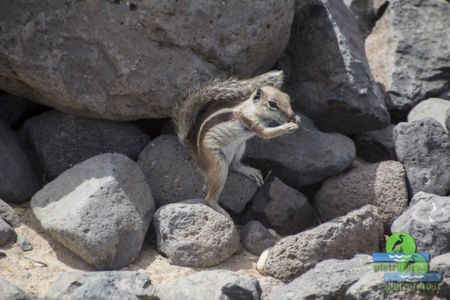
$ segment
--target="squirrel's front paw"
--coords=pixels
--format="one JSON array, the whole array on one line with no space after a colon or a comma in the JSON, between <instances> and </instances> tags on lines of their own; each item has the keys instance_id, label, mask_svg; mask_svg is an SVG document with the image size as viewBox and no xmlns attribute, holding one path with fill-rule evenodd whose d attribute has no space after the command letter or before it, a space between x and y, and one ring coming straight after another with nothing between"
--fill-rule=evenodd
<instances>
[{"instance_id":1,"label":"squirrel's front paw","mask_svg":"<svg viewBox=\"0 0 450 300\"><path fill-rule=\"evenodd\" d=\"M285 123L284 125L283 123L283 128L287 133L291 133L298 129L298 125L295 123Z\"/></svg>"},{"instance_id":2,"label":"squirrel's front paw","mask_svg":"<svg viewBox=\"0 0 450 300\"><path fill-rule=\"evenodd\" d=\"M300 116L296 115L295 116L295 122L298 126L300 124L302 120Z\"/></svg>"}]
</instances>

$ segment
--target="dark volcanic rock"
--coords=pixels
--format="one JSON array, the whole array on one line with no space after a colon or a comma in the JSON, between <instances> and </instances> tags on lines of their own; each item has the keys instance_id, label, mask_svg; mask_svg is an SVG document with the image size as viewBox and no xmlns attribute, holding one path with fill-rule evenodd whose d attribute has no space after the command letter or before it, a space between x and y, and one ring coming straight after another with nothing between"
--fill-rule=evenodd
<instances>
[{"instance_id":1,"label":"dark volcanic rock","mask_svg":"<svg viewBox=\"0 0 450 300\"><path fill-rule=\"evenodd\" d=\"M50 179L53 179L63 172L76 164L94 156L105 153L120 153L128 156L132 159L136 159L141 151L150 140L148 136L139 129L133 125L125 122L119 122L100 120L80 117L69 115L55 111L50 111L26 121L24 125L24 133L37 155L39 161Z\"/></svg>"},{"instance_id":2,"label":"dark volcanic rock","mask_svg":"<svg viewBox=\"0 0 450 300\"><path fill-rule=\"evenodd\" d=\"M380 163L362 166L327 180L316 194L314 204L321 221L327 221L336 217L344 215L367 204L371 204L377 207L381 218L386 228L389 228L393 221L407 208L408 196L405 172L401 163L394 161L386 161Z\"/></svg>"},{"instance_id":3,"label":"dark volcanic rock","mask_svg":"<svg viewBox=\"0 0 450 300\"><path fill-rule=\"evenodd\" d=\"M320 262L316 266L285 286L279 287L273 290L269 296L269 300L291 299L295 300L320 299L344 299L347 288L355 282L362 276L370 272L372 268L372 258L368 255L357 255L353 258L348 260L341 260L331 259Z\"/></svg>"},{"instance_id":4,"label":"dark volcanic rock","mask_svg":"<svg viewBox=\"0 0 450 300\"><path fill-rule=\"evenodd\" d=\"M311 117L319 128L328 131L335 131L347 134L355 133L384 128L389 124L389 115L386 109L383 95L374 81L365 54L364 43L351 11L342 1L328 0L312 0L308 1L299 1L297 6L288 46L280 61L281 66L288 76L287 89L293 100L294 106L300 111Z\"/></svg>"},{"instance_id":5,"label":"dark volcanic rock","mask_svg":"<svg viewBox=\"0 0 450 300\"><path fill-rule=\"evenodd\" d=\"M19 97L0 91L0 119L10 126L16 125L18 122L22 121L33 113L33 112L41 110L43 106L23 98Z\"/></svg>"},{"instance_id":6,"label":"dark volcanic rock","mask_svg":"<svg viewBox=\"0 0 450 300\"><path fill-rule=\"evenodd\" d=\"M255 219L263 223L268 227L272 228L282 235L295 234L307 228L312 227L315 223L315 214L313 209L305 196L298 191L288 186L274 176L257 192L246 212L247 219Z\"/></svg>"},{"instance_id":7,"label":"dark volcanic rock","mask_svg":"<svg viewBox=\"0 0 450 300\"><path fill-rule=\"evenodd\" d=\"M448 132L446 115L447 111L450 110L450 100L446 100L438 98L432 98L422 101L411 110L408 115L408 122L412 122L412 121L425 119L429 117L433 118L439 122Z\"/></svg>"},{"instance_id":8,"label":"dark volcanic rock","mask_svg":"<svg viewBox=\"0 0 450 300\"><path fill-rule=\"evenodd\" d=\"M154 202L144 174L137 164L129 158L121 154L102 154L89 159L66 171L33 196L31 204L34 213L45 231L51 236L84 260L98 269L115 269L124 267L138 257L141 248L154 211Z\"/></svg>"},{"instance_id":9,"label":"dark volcanic rock","mask_svg":"<svg viewBox=\"0 0 450 300\"><path fill-rule=\"evenodd\" d=\"M445 253L450 251L450 196L442 197L422 192L418 192L411 201L410 208L394 221L391 228L392 232L402 231L410 234L415 239L418 250L429 252L432 257Z\"/></svg>"},{"instance_id":10,"label":"dark volcanic rock","mask_svg":"<svg viewBox=\"0 0 450 300\"><path fill-rule=\"evenodd\" d=\"M264 250L273 246L277 241L277 237L273 234L258 221L250 221L245 225L240 234L241 238L242 245L249 251L253 254L259 256Z\"/></svg>"},{"instance_id":11,"label":"dark volcanic rock","mask_svg":"<svg viewBox=\"0 0 450 300\"><path fill-rule=\"evenodd\" d=\"M21 221L19 217L13 208L6 203L0 199L0 217L10 225L13 227L18 227L21 223Z\"/></svg>"},{"instance_id":12,"label":"dark volcanic rock","mask_svg":"<svg viewBox=\"0 0 450 300\"><path fill-rule=\"evenodd\" d=\"M394 130L395 149L399 161L403 163L409 183L412 196L420 191L438 195L447 195L450 190L450 137L439 122L432 118L427 118L406 123L399 123Z\"/></svg>"},{"instance_id":13,"label":"dark volcanic rock","mask_svg":"<svg viewBox=\"0 0 450 300\"><path fill-rule=\"evenodd\" d=\"M344 2L351 10L355 18L358 25L363 38L366 38L371 31L375 24L376 18L375 12L376 13L373 0L344 0Z\"/></svg>"},{"instance_id":14,"label":"dark volcanic rock","mask_svg":"<svg viewBox=\"0 0 450 300\"><path fill-rule=\"evenodd\" d=\"M151 299L155 299L156 295L156 291L149 280L144 273L140 272L124 271L100 272L65 272L60 275L53 284L46 296L50 300L71 299L76 300L89 299L128 300Z\"/></svg>"},{"instance_id":15,"label":"dark volcanic rock","mask_svg":"<svg viewBox=\"0 0 450 300\"><path fill-rule=\"evenodd\" d=\"M356 150L357 156L364 160L368 162L374 163L387 160L395 160L395 150L393 136L393 132L395 125L391 124L383 129L365 132L355 135L354 140L356 146Z\"/></svg>"},{"instance_id":16,"label":"dark volcanic rock","mask_svg":"<svg viewBox=\"0 0 450 300\"><path fill-rule=\"evenodd\" d=\"M3 246L10 242L15 240L17 236L13 228L7 223L2 219L0 217L0 246Z\"/></svg>"},{"instance_id":17,"label":"dark volcanic rock","mask_svg":"<svg viewBox=\"0 0 450 300\"><path fill-rule=\"evenodd\" d=\"M281 1L273 0L228 1L161 2L157 1L75 1L66 3L46 0L36 1L19 0L15 1L3 1L0 10L0 88L13 94L17 94L68 113L74 113L85 116L119 120L167 117L176 99L193 83L206 79L214 75L228 75L233 72L238 75L249 76L272 67L287 44L293 15L294 0Z\"/></svg>"},{"instance_id":18,"label":"dark volcanic rock","mask_svg":"<svg viewBox=\"0 0 450 300\"><path fill-rule=\"evenodd\" d=\"M366 40L366 51L375 79L383 85L387 95L386 102L389 109L396 110L404 110L410 108L420 101L429 97L437 95L449 89L450 67L450 45L448 41L450 34L450 2L443 0L432 1L412 0L397 0L390 1L386 11L376 25L372 33Z\"/></svg>"},{"instance_id":19,"label":"dark volcanic rock","mask_svg":"<svg viewBox=\"0 0 450 300\"><path fill-rule=\"evenodd\" d=\"M207 271L199 272L184 278L179 279L171 283L161 286L158 292L158 300L223 300L227 299L234 300L259 300L261 295L261 288L258 282L255 278L242 275L236 272L221 270L216 270L212 271Z\"/></svg>"},{"instance_id":20,"label":"dark volcanic rock","mask_svg":"<svg viewBox=\"0 0 450 300\"><path fill-rule=\"evenodd\" d=\"M331 258L340 259L350 258L359 253L371 253L379 250L380 244L383 234L383 225L379 217L378 210L373 206L367 205L362 208L354 211L342 217L337 218L322 224L310 230L302 232L296 235L289 236L282 239L271 248L267 249L260 257L257 266L258 270L264 274L286 281L299 276L313 267L320 261Z\"/></svg>"},{"instance_id":21,"label":"dark volcanic rock","mask_svg":"<svg viewBox=\"0 0 450 300\"><path fill-rule=\"evenodd\" d=\"M216 265L227 259L239 249L239 236L233 222L228 218L204 204L193 201L187 201L195 203L174 203L162 206L155 213L153 222L157 237L157 249L169 258L169 263L181 266L200 267L204 267Z\"/></svg>"},{"instance_id":22,"label":"dark volcanic rock","mask_svg":"<svg viewBox=\"0 0 450 300\"><path fill-rule=\"evenodd\" d=\"M139 156L138 163L146 175L154 197L157 207L170 203L174 203L193 198L206 196L207 190L204 180L195 162L175 135L161 135L148 144ZM257 187L254 181L240 174L230 171L226 182L225 187L220 196L219 201L222 206L235 213L240 213L251 199L255 193Z\"/></svg>"},{"instance_id":23,"label":"dark volcanic rock","mask_svg":"<svg viewBox=\"0 0 450 300\"><path fill-rule=\"evenodd\" d=\"M33 195L40 187L40 182L37 171L30 158L12 130L0 120L0 198L7 202L22 203L30 200Z\"/></svg>"},{"instance_id":24,"label":"dark volcanic rock","mask_svg":"<svg viewBox=\"0 0 450 300\"><path fill-rule=\"evenodd\" d=\"M270 170L285 183L297 188L306 185L317 183L328 177L335 175L341 172L349 166L350 166L356 155L355 145L351 139L338 133L325 133L318 130L310 119L306 117L302 117L302 122L298 130L291 134L282 136L275 139L266 140L256 137L247 142L247 147L246 156L250 162L256 166Z\"/></svg>"}]
</instances>

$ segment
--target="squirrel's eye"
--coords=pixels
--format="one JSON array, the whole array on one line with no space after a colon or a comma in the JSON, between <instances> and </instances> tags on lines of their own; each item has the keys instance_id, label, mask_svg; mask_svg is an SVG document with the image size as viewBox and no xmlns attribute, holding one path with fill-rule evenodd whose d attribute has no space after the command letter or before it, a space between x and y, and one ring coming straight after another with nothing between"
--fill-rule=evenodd
<instances>
[{"instance_id":1,"label":"squirrel's eye","mask_svg":"<svg viewBox=\"0 0 450 300\"><path fill-rule=\"evenodd\" d=\"M269 106L272 108L277 108L278 106L276 102L275 101L271 101L271 99L269 102Z\"/></svg>"}]
</instances>

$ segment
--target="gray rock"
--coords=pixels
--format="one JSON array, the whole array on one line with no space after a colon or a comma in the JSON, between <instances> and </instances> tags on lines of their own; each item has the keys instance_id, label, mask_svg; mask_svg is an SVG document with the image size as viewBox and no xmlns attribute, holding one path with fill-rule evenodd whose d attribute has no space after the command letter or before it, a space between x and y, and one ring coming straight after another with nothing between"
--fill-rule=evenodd
<instances>
[{"instance_id":1,"label":"gray rock","mask_svg":"<svg viewBox=\"0 0 450 300\"><path fill-rule=\"evenodd\" d=\"M138 256L154 210L154 202L144 174L135 162L121 154L102 154L89 159L66 171L53 181L48 184L31 199L31 206L34 213L46 232L73 252L98 269L116 269L124 266L131 262Z\"/></svg>"},{"instance_id":2,"label":"gray rock","mask_svg":"<svg viewBox=\"0 0 450 300\"><path fill-rule=\"evenodd\" d=\"M405 123L400 123L395 127L394 132L395 148L398 159L404 165L410 188L411 196L420 191L438 195L447 195L450 190L450 137L439 122L432 118L427 118L421 120Z\"/></svg>"},{"instance_id":3,"label":"gray rock","mask_svg":"<svg viewBox=\"0 0 450 300\"><path fill-rule=\"evenodd\" d=\"M35 300L39 299L37 298L32 295L28 294L18 287L7 281L1 278L0 279L0 299L5 300Z\"/></svg>"},{"instance_id":4,"label":"gray rock","mask_svg":"<svg viewBox=\"0 0 450 300\"><path fill-rule=\"evenodd\" d=\"M256 221L250 221L245 225L240 234L241 238L242 245L249 251L253 254L259 256L264 250L273 246L277 241L277 237L275 236L266 228L260 222Z\"/></svg>"},{"instance_id":5,"label":"gray rock","mask_svg":"<svg viewBox=\"0 0 450 300\"><path fill-rule=\"evenodd\" d=\"M306 185L317 183L328 177L335 175L341 172L349 166L356 156L354 142L349 138L337 133L325 133L318 130L310 119L306 117L302 117L302 122L299 129L293 133L275 139L267 140L256 138L251 139L247 144L246 156L251 162L268 170L272 170L274 174L287 184L297 188Z\"/></svg>"},{"instance_id":6,"label":"gray rock","mask_svg":"<svg viewBox=\"0 0 450 300\"><path fill-rule=\"evenodd\" d=\"M315 213L307 198L298 191L290 187L277 178L272 176L265 184L255 195L246 213L247 219L255 219L278 232L279 234L284 235L294 234L315 225Z\"/></svg>"},{"instance_id":7,"label":"gray rock","mask_svg":"<svg viewBox=\"0 0 450 300\"><path fill-rule=\"evenodd\" d=\"M450 251L450 196L442 197L422 192L418 192L412 199L409 209L394 221L391 228L392 232L402 231L410 234L415 240L418 251L424 251L429 252L432 257L445 253Z\"/></svg>"},{"instance_id":8,"label":"gray rock","mask_svg":"<svg viewBox=\"0 0 450 300\"><path fill-rule=\"evenodd\" d=\"M449 273L448 274L449 278L450 276L450 252L432 258L430 261L429 265L429 269L432 271L439 272L443 274Z\"/></svg>"},{"instance_id":9,"label":"gray rock","mask_svg":"<svg viewBox=\"0 0 450 300\"><path fill-rule=\"evenodd\" d=\"M239 249L239 236L232 220L217 212L205 204L199 203L173 203L161 207L155 213L153 222L157 237L157 247L160 252L167 256L170 264L182 266L199 267L204 267L216 265L227 259Z\"/></svg>"},{"instance_id":10,"label":"gray rock","mask_svg":"<svg viewBox=\"0 0 450 300\"><path fill-rule=\"evenodd\" d=\"M376 18L375 12L376 13L373 0L344 0L344 2L351 10L354 16L359 27L359 29L364 39L368 36L372 29L375 24Z\"/></svg>"},{"instance_id":11,"label":"gray rock","mask_svg":"<svg viewBox=\"0 0 450 300\"><path fill-rule=\"evenodd\" d=\"M272 276L278 279L285 281L295 278L312 268L320 261L333 258L338 259L344 259L353 257L356 253L370 253L379 250L380 243L383 233L383 224L379 218L377 208L371 205L367 205L362 208L354 211L343 217L337 218L322 224L310 230L302 232L296 235L289 236L282 239L274 246L263 253L258 262L258 267L259 271L266 275Z\"/></svg>"},{"instance_id":12,"label":"gray rock","mask_svg":"<svg viewBox=\"0 0 450 300\"><path fill-rule=\"evenodd\" d=\"M159 207L166 204L178 202L188 199L206 195L206 187L202 176L198 169L196 164L181 143L180 143L175 135L161 135L150 142L139 155L138 163L148 179L156 205Z\"/></svg>"},{"instance_id":13,"label":"gray rock","mask_svg":"<svg viewBox=\"0 0 450 300\"><path fill-rule=\"evenodd\" d=\"M314 205L321 221L327 221L346 214L367 204L371 204L377 207L379 212L379 216L383 222L386 228L390 228L392 223L408 206L408 196L405 172L401 163L394 161L386 161L379 163L362 166L327 180L322 186L315 197Z\"/></svg>"},{"instance_id":14,"label":"gray rock","mask_svg":"<svg viewBox=\"0 0 450 300\"><path fill-rule=\"evenodd\" d=\"M138 163L146 175L154 197L157 207L167 204L179 202L187 199L206 196L207 190L202 176L195 162L175 135L161 135L155 139L143 150L139 156ZM253 196L257 188L255 182L244 176L231 171L229 174L225 187L220 197L219 201L221 205L235 213L240 213Z\"/></svg>"},{"instance_id":15,"label":"gray rock","mask_svg":"<svg viewBox=\"0 0 450 300\"><path fill-rule=\"evenodd\" d=\"M120 153L128 156L132 159L136 159L143 148L147 145L150 140L148 136L135 126L129 123L100 120L78 117L54 111L50 111L26 121L23 127L24 134L30 142L31 146L36 153L39 161L49 178L53 179L64 171L81 162L91 157L108 152L115 153Z\"/></svg>"},{"instance_id":16,"label":"gray rock","mask_svg":"<svg viewBox=\"0 0 450 300\"><path fill-rule=\"evenodd\" d=\"M275 288L286 285L281 281L279 280L269 276L263 276L263 277L259 279L259 281L262 291L261 296L261 300L269 300L269 295Z\"/></svg>"},{"instance_id":17,"label":"gray rock","mask_svg":"<svg viewBox=\"0 0 450 300\"><path fill-rule=\"evenodd\" d=\"M17 236L15 232L11 226L2 219L0 217L0 246L3 246L12 241L16 239Z\"/></svg>"},{"instance_id":18,"label":"gray rock","mask_svg":"<svg viewBox=\"0 0 450 300\"><path fill-rule=\"evenodd\" d=\"M0 120L0 198L7 202L22 203L30 200L32 196L40 187L40 183L36 169L27 153L11 129Z\"/></svg>"},{"instance_id":19,"label":"gray rock","mask_svg":"<svg viewBox=\"0 0 450 300\"><path fill-rule=\"evenodd\" d=\"M0 119L10 126L15 125L29 116L34 112L39 110L40 105L23 98L8 94L4 92L0 91Z\"/></svg>"},{"instance_id":20,"label":"gray rock","mask_svg":"<svg viewBox=\"0 0 450 300\"><path fill-rule=\"evenodd\" d=\"M447 109L445 117L445 127L448 133L449 131L450 133L450 108L448 109Z\"/></svg>"},{"instance_id":21,"label":"gray rock","mask_svg":"<svg viewBox=\"0 0 450 300\"><path fill-rule=\"evenodd\" d=\"M450 100L446 100L437 98L432 98L422 101L411 110L408 115L408 122L412 122L412 121L425 119L429 117L433 118L439 122L446 130L446 113L449 108L450 110Z\"/></svg>"},{"instance_id":22,"label":"gray rock","mask_svg":"<svg viewBox=\"0 0 450 300\"><path fill-rule=\"evenodd\" d=\"M286 87L293 100L294 107L313 119L318 128L327 131L336 131L345 134L349 134L384 128L389 124L389 116L384 102L384 98L373 78L366 57L363 40L351 11L342 1L324 0L298 1L291 32L290 40L286 50L280 60L280 65L287 75Z\"/></svg>"},{"instance_id":23,"label":"gray rock","mask_svg":"<svg viewBox=\"0 0 450 300\"><path fill-rule=\"evenodd\" d=\"M399 291L387 290L387 284L384 280L384 272L375 272L371 271L362 277L347 290L345 297L345 299L352 300L359 300L363 299L368 300L377 300L381 299L394 300L400 299L417 300L427 300L431 299L436 300L446 299L438 297L437 293L432 291L425 292L409 291Z\"/></svg>"},{"instance_id":24,"label":"gray rock","mask_svg":"<svg viewBox=\"0 0 450 300\"><path fill-rule=\"evenodd\" d=\"M446 1L397 0L390 1L386 11L376 25L372 32L366 40L366 51L375 79L383 85L387 94L386 102L389 109L396 110L405 110L431 95L437 95L448 89L450 58L450 45L447 41L450 34L450 25L448 17L450 13L450 3Z\"/></svg>"},{"instance_id":25,"label":"gray rock","mask_svg":"<svg viewBox=\"0 0 450 300\"><path fill-rule=\"evenodd\" d=\"M46 0L31 2L23 0L3 3L0 15L2 34L0 38L0 88L13 94L24 95L33 100L65 112L79 114L84 116L120 120L167 117L172 106L189 85L214 75L228 75L233 72L239 75L250 76L272 67L287 44L293 16L294 0L282 1L274 0L262 1L198 1L181 4L176 2L139 2L125 1L75 2L68 4Z\"/></svg>"},{"instance_id":26,"label":"gray rock","mask_svg":"<svg viewBox=\"0 0 450 300\"><path fill-rule=\"evenodd\" d=\"M23 236L22 235L18 235L17 240L16 242L19 247L22 251L31 251L33 248L32 244Z\"/></svg>"},{"instance_id":27,"label":"gray rock","mask_svg":"<svg viewBox=\"0 0 450 300\"><path fill-rule=\"evenodd\" d=\"M279 287L273 290L269 297L270 300L282 300L293 299L297 300L306 299L344 299L346 290L362 276L370 272L372 268L372 258L368 255L357 255L353 258L348 260L339 260L331 259L320 262L316 266L285 286Z\"/></svg>"},{"instance_id":28,"label":"gray rock","mask_svg":"<svg viewBox=\"0 0 450 300\"><path fill-rule=\"evenodd\" d=\"M158 292L158 300L220 300L224 299L243 300L256 300L260 299L261 292L261 288L258 282L255 278L242 275L236 272L221 270L215 270L211 271L205 271L199 272L184 278L179 279L171 283L161 286Z\"/></svg>"},{"instance_id":29,"label":"gray rock","mask_svg":"<svg viewBox=\"0 0 450 300\"><path fill-rule=\"evenodd\" d=\"M395 125L391 124L383 129L365 132L355 135L354 140L356 146L356 150L357 156L368 162L374 163L387 160L395 160L395 150L393 136L393 132Z\"/></svg>"},{"instance_id":30,"label":"gray rock","mask_svg":"<svg viewBox=\"0 0 450 300\"><path fill-rule=\"evenodd\" d=\"M144 273L140 272L124 271L98 272L77 272L67 272L61 273L52 286L46 296L47 298L56 300L63 299L79 300L90 299L103 299L120 300L125 299L127 300L152 299L156 296L156 291L151 282Z\"/></svg>"},{"instance_id":31,"label":"gray rock","mask_svg":"<svg viewBox=\"0 0 450 300\"><path fill-rule=\"evenodd\" d=\"M1 218L11 226L14 227L18 227L21 223L21 221L14 209L2 200L0 198L0 218Z\"/></svg>"}]
</instances>

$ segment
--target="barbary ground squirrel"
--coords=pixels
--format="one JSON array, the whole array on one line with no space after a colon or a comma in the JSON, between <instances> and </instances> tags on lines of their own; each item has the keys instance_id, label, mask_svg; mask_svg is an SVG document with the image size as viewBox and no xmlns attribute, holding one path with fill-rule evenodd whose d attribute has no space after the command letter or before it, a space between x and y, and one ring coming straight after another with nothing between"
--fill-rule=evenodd
<instances>
[{"instance_id":1,"label":"barbary ground squirrel","mask_svg":"<svg viewBox=\"0 0 450 300\"><path fill-rule=\"evenodd\" d=\"M284 75L282 71L272 71L256 77L244 80L230 79L215 79L192 88L188 90L186 97L180 100L173 110L172 117L179 139L192 155L202 172L206 182L208 190L206 201L212 208L229 217L228 213L218 205L218 200L226 181L229 168L254 180L259 187L263 184L263 177L259 170L242 164L241 159L245 151L246 141L256 135L264 139L274 138L296 130L301 119L293 111L290 104L290 97L279 90L283 82ZM275 122L278 126L270 128Z\"/></svg>"}]
</instances>

